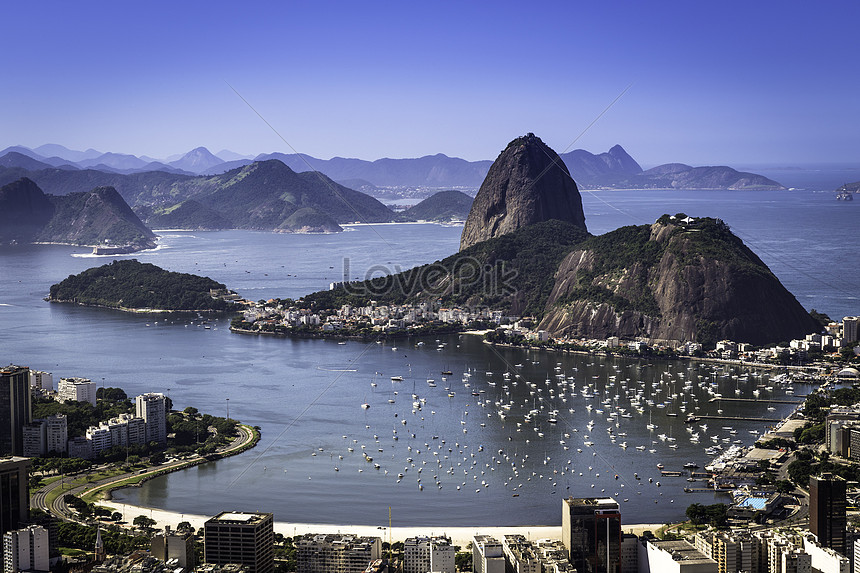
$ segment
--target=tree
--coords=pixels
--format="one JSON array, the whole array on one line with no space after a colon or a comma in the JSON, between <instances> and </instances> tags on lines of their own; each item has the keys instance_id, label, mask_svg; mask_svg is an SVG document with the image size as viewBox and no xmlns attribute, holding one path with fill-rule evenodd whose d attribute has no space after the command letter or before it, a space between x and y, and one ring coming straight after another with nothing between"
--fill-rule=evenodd
<instances>
[{"instance_id":1,"label":"tree","mask_svg":"<svg viewBox=\"0 0 860 573\"><path fill-rule=\"evenodd\" d=\"M152 528L157 522L153 519L143 515L139 515L133 519L133 525L141 529L147 530Z\"/></svg>"},{"instance_id":2,"label":"tree","mask_svg":"<svg viewBox=\"0 0 860 573\"><path fill-rule=\"evenodd\" d=\"M455 566L458 571L472 571L473 562L473 558L472 553L467 551L457 552L455 556Z\"/></svg>"}]
</instances>

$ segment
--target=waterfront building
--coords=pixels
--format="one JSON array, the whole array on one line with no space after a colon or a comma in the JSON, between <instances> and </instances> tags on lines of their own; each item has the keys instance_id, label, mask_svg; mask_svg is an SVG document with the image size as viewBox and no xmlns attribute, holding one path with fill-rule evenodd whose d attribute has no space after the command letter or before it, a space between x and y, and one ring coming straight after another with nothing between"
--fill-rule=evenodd
<instances>
[{"instance_id":1,"label":"waterfront building","mask_svg":"<svg viewBox=\"0 0 860 573\"><path fill-rule=\"evenodd\" d=\"M506 569L506 564L501 543L493 537L486 535L477 535L473 537L473 573L505 573Z\"/></svg>"},{"instance_id":2,"label":"waterfront building","mask_svg":"<svg viewBox=\"0 0 860 573\"><path fill-rule=\"evenodd\" d=\"M186 570L190 570L194 568L196 564L195 547L193 533L189 531L181 532L172 531L168 524L162 532L156 533L153 537L151 541L150 551L153 556L162 561L166 562L174 559L178 565Z\"/></svg>"},{"instance_id":3,"label":"waterfront building","mask_svg":"<svg viewBox=\"0 0 860 573\"><path fill-rule=\"evenodd\" d=\"M562 499L562 539L569 552L569 561L578 570L600 573L608 573L617 571L620 563L621 523L621 516L618 503L612 498L570 498Z\"/></svg>"},{"instance_id":4,"label":"waterfront building","mask_svg":"<svg viewBox=\"0 0 860 573\"><path fill-rule=\"evenodd\" d=\"M693 545L684 540L662 541L654 539L647 540L643 539L639 546L639 571L643 573L719 573L719 568L717 562L696 549Z\"/></svg>"},{"instance_id":5,"label":"waterfront building","mask_svg":"<svg viewBox=\"0 0 860 573\"><path fill-rule=\"evenodd\" d=\"M165 395L159 393L146 393L136 397L136 416L143 419L145 423L145 434L147 442L156 442L160 444L166 443L167 437L166 422L167 416Z\"/></svg>"},{"instance_id":6,"label":"waterfront building","mask_svg":"<svg viewBox=\"0 0 860 573\"><path fill-rule=\"evenodd\" d=\"M204 562L217 565L238 564L247 567L249 573L272 573L274 569L274 551L273 513L222 512L204 523Z\"/></svg>"},{"instance_id":7,"label":"waterfront building","mask_svg":"<svg viewBox=\"0 0 860 573\"><path fill-rule=\"evenodd\" d=\"M146 443L146 422L142 419L126 413L101 423L97 426L91 426L86 431L86 438L91 442L92 452L96 455L100 452L115 446L124 446Z\"/></svg>"},{"instance_id":8,"label":"waterfront building","mask_svg":"<svg viewBox=\"0 0 860 573\"><path fill-rule=\"evenodd\" d=\"M404 554L403 573L420 573L435 572L442 573L455 573L455 549L448 537L413 537L405 540L404 547Z\"/></svg>"},{"instance_id":9,"label":"waterfront building","mask_svg":"<svg viewBox=\"0 0 860 573\"><path fill-rule=\"evenodd\" d=\"M568 552L561 540L555 539L542 539L535 542L534 546L539 554L543 565L543 571L546 573L576 573L568 558ZM631 573L636 573L636 567L628 572Z\"/></svg>"},{"instance_id":10,"label":"waterfront building","mask_svg":"<svg viewBox=\"0 0 860 573\"><path fill-rule=\"evenodd\" d=\"M46 443L48 452L64 453L67 451L68 429L67 418L65 414L55 414L44 419L46 426Z\"/></svg>"},{"instance_id":11,"label":"waterfront building","mask_svg":"<svg viewBox=\"0 0 860 573\"><path fill-rule=\"evenodd\" d=\"M846 481L842 478L825 472L820 476L810 476L809 519L810 530L816 537L822 546L831 548L842 555L846 555L846 528L847 518Z\"/></svg>"},{"instance_id":12,"label":"waterfront building","mask_svg":"<svg viewBox=\"0 0 860 573\"><path fill-rule=\"evenodd\" d=\"M31 411L31 396L29 386L29 368L20 366L11 365L0 368L0 456L9 455L23 455L23 427L32 422Z\"/></svg>"},{"instance_id":13,"label":"waterfront building","mask_svg":"<svg viewBox=\"0 0 860 573\"><path fill-rule=\"evenodd\" d=\"M30 370L29 374L30 388L35 390L39 390L45 392L53 392L53 377L51 373L42 371Z\"/></svg>"},{"instance_id":14,"label":"waterfront building","mask_svg":"<svg viewBox=\"0 0 860 573\"><path fill-rule=\"evenodd\" d=\"M31 572L47 572L50 568L49 534L47 529L38 525L32 525L25 528L9 531L3 534L3 573L17 573L22 571Z\"/></svg>"},{"instance_id":15,"label":"waterfront building","mask_svg":"<svg viewBox=\"0 0 860 573\"><path fill-rule=\"evenodd\" d=\"M29 516L28 472L30 465L30 459L21 457L0 458L0 535L17 529L22 526Z\"/></svg>"},{"instance_id":16,"label":"waterfront building","mask_svg":"<svg viewBox=\"0 0 860 573\"><path fill-rule=\"evenodd\" d=\"M61 378L58 387L58 394L57 399L61 402L71 401L88 402L94 406L96 405L96 399L97 385L89 379L77 377L71 377L67 378Z\"/></svg>"},{"instance_id":17,"label":"waterfront building","mask_svg":"<svg viewBox=\"0 0 860 573\"><path fill-rule=\"evenodd\" d=\"M28 424L25 424L22 429L23 449L23 456L28 457L39 457L44 455L47 450L46 429L46 425L43 420L36 420Z\"/></svg>"},{"instance_id":18,"label":"waterfront building","mask_svg":"<svg viewBox=\"0 0 860 573\"><path fill-rule=\"evenodd\" d=\"M296 549L296 573L364 573L369 566L381 558L382 554L382 540L378 537L365 537L349 534L307 534L293 542Z\"/></svg>"}]
</instances>

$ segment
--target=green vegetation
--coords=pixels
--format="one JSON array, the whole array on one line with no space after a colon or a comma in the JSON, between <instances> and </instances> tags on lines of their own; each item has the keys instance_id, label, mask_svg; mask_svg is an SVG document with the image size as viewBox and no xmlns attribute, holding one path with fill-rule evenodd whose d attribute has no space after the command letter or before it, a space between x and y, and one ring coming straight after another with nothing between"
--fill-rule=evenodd
<instances>
[{"instance_id":1,"label":"green vegetation","mask_svg":"<svg viewBox=\"0 0 860 573\"><path fill-rule=\"evenodd\" d=\"M89 269L77 275L72 275L59 283L51 286L49 300L110 307L138 309L143 308L170 311L233 311L239 307L234 303L211 297L209 289L224 289L226 286L211 279L190 274L166 271L154 265L131 260L116 260L109 264Z\"/></svg>"},{"instance_id":2,"label":"green vegetation","mask_svg":"<svg viewBox=\"0 0 860 573\"><path fill-rule=\"evenodd\" d=\"M522 228L518 231L479 243L441 261L418 267L398 274L381 277L358 283L350 283L347 288L316 292L304 297L299 303L314 311L339 308L343 305L362 306L375 299L378 304L401 304L435 300L444 305L491 308L504 310L518 315L541 316L554 283L554 275L563 257L588 236L587 232L574 225L556 220L551 220Z\"/></svg>"},{"instance_id":3,"label":"green vegetation","mask_svg":"<svg viewBox=\"0 0 860 573\"><path fill-rule=\"evenodd\" d=\"M70 522L61 522L58 527L58 542L61 547L80 549L86 551L92 551L95 545L96 527L89 527ZM138 549L149 549L150 539L145 536L135 536L111 529L103 529L101 534L106 553L111 554L127 555Z\"/></svg>"},{"instance_id":4,"label":"green vegetation","mask_svg":"<svg viewBox=\"0 0 860 573\"><path fill-rule=\"evenodd\" d=\"M75 436L83 435L89 426L98 425L99 421L107 420L125 413L134 414L134 405L121 388L98 388L97 393L97 401L95 406L87 402L70 401L62 403L50 398L34 397L32 401L32 415L34 419L41 419L58 414L63 414L67 416L68 436Z\"/></svg>"},{"instance_id":5,"label":"green vegetation","mask_svg":"<svg viewBox=\"0 0 860 573\"><path fill-rule=\"evenodd\" d=\"M459 191L441 191L424 200L403 212L402 215L407 218L416 220L437 221L465 220L471 208L473 198Z\"/></svg>"},{"instance_id":6,"label":"green vegetation","mask_svg":"<svg viewBox=\"0 0 860 573\"><path fill-rule=\"evenodd\" d=\"M721 528L727 526L728 514L728 506L722 503L718 503L709 505L696 503L689 505L686 511L687 518L695 525L700 525L707 524L713 527Z\"/></svg>"}]
</instances>

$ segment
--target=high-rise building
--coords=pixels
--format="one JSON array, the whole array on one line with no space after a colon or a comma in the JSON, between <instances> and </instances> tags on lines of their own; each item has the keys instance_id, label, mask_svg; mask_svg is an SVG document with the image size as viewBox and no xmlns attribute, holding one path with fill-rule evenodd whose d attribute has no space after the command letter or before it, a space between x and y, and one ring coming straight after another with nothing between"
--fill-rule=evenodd
<instances>
[{"instance_id":1,"label":"high-rise building","mask_svg":"<svg viewBox=\"0 0 860 573\"><path fill-rule=\"evenodd\" d=\"M151 540L151 554L158 559L165 562L172 559L176 559L179 566L189 571L195 567L196 563L194 541L194 535L189 531L180 532L172 531L170 526L166 526L164 532L157 533Z\"/></svg>"},{"instance_id":2,"label":"high-rise building","mask_svg":"<svg viewBox=\"0 0 860 573\"><path fill-rule=\"evenodd\" d=\"M502 545L499 541L492 537L487 535L476 535L473 539L473 571L476 573L505 573L506 569L506 562L503 553Z\"/></svg>"},{"instance_id":3,"label":"high-rise building","mask_svg":"<svg viewBox=\"0 0 860 573\"><path fill-rule=\"evenodd\" d=\"M36 390L49 391L53 391L53 377L51 373L42 371L30 370L30 388Z\"/></svg>"},{"instance_id":4,"label":"high-rise building","mask_svg":"<svg viewBox=\"0 0 860 573\"><path fill-rule=\"evenodd\" d=\"M246 566L249 573L272 573L274 569L274 558L273 545L274 541L273 522L273 513L222 512L204 523L204 562L218 565L237 564Z\"/></svg>"},{"instance_id":5,"label":"high-rise building","mask_svg":"<svg viewBox=\"0 0 860 573\"><path fill-rule=\"evenodd\" d=\"M61 378L58 387L58 394L57 399L61 402L71 401L88 402L94 406L96 405L96 400L97 384L88 379L76 377Z\"/></svg>"},{"instance_id":6,"label":"high-rise building","mask_svg":"<svg viewBox=\"0 0 860 573\"><path fill-rule=\"evenodd\" d=\"M306 534L293 542L296 549L296 573L363 573L381 558L382 548L381 537L366 537L349 534ZM379 565L385 566L385 561Z\"/></svg>"},{"instance_id":7,"label":"high-rise building","mask_svg":"<svg viewBox=\"0 0 860 573\"><path fill-rule=\"evenodd\" d=\"M32 525L25 528L10 531L3 534L3 573L17 573L21 571L36 572L47 572L50 568L49 534L47 529L38 525Z\"/></svg>"},{"instance_id":8,"label":"high-rise building","mask_svg":"<svg viewBox=\"0 0 860 573\"><path fill-rule=\"evenodd\" d=\"M572 498L562 499L562 540L568 550L571 564L579 571L589 571L595 573L617 573L620 569L621 523L621 516L618 503L612 498Z\"/></svg>"},{"instance_id":9,"label":"high-rise building","mask_svg":"<svg viewBox=\"0 0 860 573\"><path fill-rule=\"evenodd\" d=\"M23 455L23 427L32 422L31 413L31 397L29 385L29 368L11 365L0 368L0 456L7 455Z\"/></svg>"},{"instance_id":10,"label":"high-rise building","mask_svg":"<svg viewBox=\"0 0 860 573\"><path fill-rule=\"evenodd\" d=\"M46 426L44 420L36 420L31 423L23 425L23 456L28 457L39 457L44 455L47 451Z\"/></svg>"},{"instance_id":11,"label":"high-rise building","mask_svg":"<svg viewBox=\"0 0 860 573\"><path fill-rule=\"evenodd\" d=\"M167 416L165 396L160 393L146 393L136 397L136 416L143 419L145 423L145 433L147 442L156 442L161 444L166 443L167 439L166 418Z\"/></svg>"},{"instance_id":12,"label":"high-rise building","mask_svg":"<svg viewBox=\"0 0 860 573\"><path fill-rule=\"evenodd\" d=\"M844 317L842 324L842 339L846 342L854 342L860 340L860 317L856 316L852 316L850 317Z\"/></svg>"},{"instance_id":13,"label":"high-rise building","mask_svg":"<svg viewBox=\"0 0 860 573\"><path fill-rule=\"evenodd\" d=\"M30 462L29 458L15 457L9 458L0 458L0 535L21 527L28 518L29 512L28 473Z\"/></svg>"},{"instance_id":14,"label":"high-rise building","mask_svg":"<svg viewBox=\"0 0 860 573\"><path fill-rule=\"evenodd\" d=\"M47 452L65 453L67 451L68 429L67 418L65 414L57 414L45 418L46 429Z\"/></svg>"},{"instance_id":15,"label":"high-rise building","mask_svg":"<svg viewBox=\"0 0 860 573\"><path fill-rule=\"evenodd\" d=\"M403 573L425 573L429 571L443 573L455 573L455 549L448 537L428 537L424 536L405 539L404 548L404 554Z\"/></svg>"},{"instance_id":16,"label":"high-rise building","mask_svg":"<svg viewBox=\"0 0 860 573\"><path fill-rule=\"evenodd\" d=\"M824 547L828 547L843 555L847 555L846 536L847 515L846 482L843 478L825 472L820 476L810 476L809 513L809 522L810 530L817 538L820 545Z\"/></svg>"}]
</instances>

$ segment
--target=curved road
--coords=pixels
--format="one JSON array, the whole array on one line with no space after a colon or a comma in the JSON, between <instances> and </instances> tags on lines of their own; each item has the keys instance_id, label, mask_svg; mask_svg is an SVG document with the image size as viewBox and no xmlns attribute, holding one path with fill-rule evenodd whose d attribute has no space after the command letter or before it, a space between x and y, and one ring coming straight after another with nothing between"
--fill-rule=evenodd
<instances>
[{"instance_id":1,"label":"curved road","mask_svg":"<svg viewBox=\"0 0 860 573\"><path fill-rule=\"evenodd\" d=\"M76 518L76 513L67 506L63 498L68 493L81 497L94 490L122 482L134 477L148 476L158 473L174 471L208 461L204 456L194 455L193 457L152 467L142 472L137 471L106 478L75 487L61 493L55 497L50 504L46 503L48 494L58 488L67 488L66 478L55 481L41 488L31 496L31 508L38 508L66 521L82 522ZM228 456L245 447L254 440L254 430L247 425L238 425L239 435L232 443L214 452L222 456Z\"/></svg>"}]
</instances>

